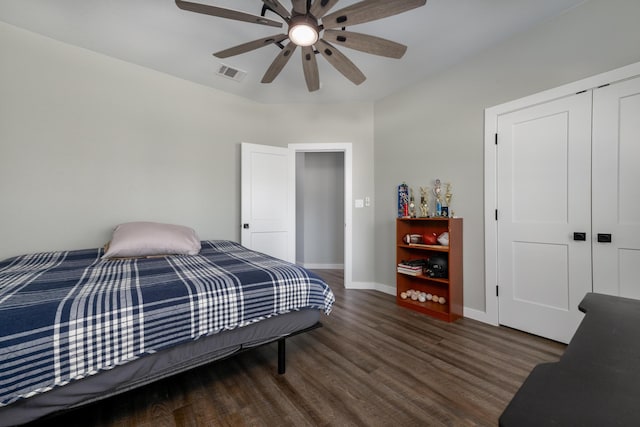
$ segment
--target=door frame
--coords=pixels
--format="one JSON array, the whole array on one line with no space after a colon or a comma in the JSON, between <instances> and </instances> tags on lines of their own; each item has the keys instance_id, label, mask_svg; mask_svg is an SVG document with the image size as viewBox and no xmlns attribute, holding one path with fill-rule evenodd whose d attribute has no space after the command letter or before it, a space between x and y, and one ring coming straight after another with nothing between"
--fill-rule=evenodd
<instances>
[{"instance_id":1,"label":"door frame","mask_svg":"<svg viewBox=\"0 0 640 427\"><path fill-rule=\"evenodd\" d=\"M345 225L344 234L344 287L347 289L351 287L353 282L352 275L353 246L352 233L352 206L351 202L352 196L352 143L300 143L298 144L289 144L288 147L294 152L291 158L295 170L296 153L301 152L309 153L336 152L340 152L344 153L344 221Z\"/></svg>"},{"instance_id":2,"label":"door frame","mask_svg":"<svg viewBox=\"0 0 640 427\"><path fill-rule=\"evenodd\" d=\"M582 91L594 89L604 85L634 77L640 75L640 62L576 81L565 85L544 91L519 99L485 109L484 162L484 223L485 245L485 312L465 310L465 315L490 324L499 325L498 298L496 294L498 272L497 255L498 251L497 222L496 216L497 204L497 158L496 139L498 120L500 115L577 93Z\"/></svg>"}]
</instances>

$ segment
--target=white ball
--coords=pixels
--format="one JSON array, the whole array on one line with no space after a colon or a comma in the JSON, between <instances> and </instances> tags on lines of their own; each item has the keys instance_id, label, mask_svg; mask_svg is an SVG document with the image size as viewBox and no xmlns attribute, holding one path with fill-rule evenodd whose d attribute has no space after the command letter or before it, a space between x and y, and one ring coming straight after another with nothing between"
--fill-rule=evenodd
<instances>
[{"instance_id":1,"label":"white ball","mask_svg":"<svg viewBox=\"0 0 640 427\"><path fill-rule=\"evenodd\" d=\"M417 292L413 292L411 296L411 299L415 301L416 300L418 300L418 294Z\"/></svg>"},{"instance_id":2,"label":"white ball","mask_svg":"<svg viewBox=\"0 0 640 427\"><path fill-rule=\"evenodd\" d=\"M403 299L406 299L407 297L407 293L405 292L401 292L400 296L402 300Z\"/></svg>"},{"instance_id":3,"label":"white ball","mask_svg":"<svg viewBox=\"0 0 640 427\"><path fill-rule=\"evenodd\" d=\"M446 299L443 297L439 297L438 301L440 304L444 304L446 303Z\"/></svg>"},{"instance_id":4,"label":"white ball","mask_svg":"<svg viewBox=\"0 0 640 427\"><path fill-rule=\"evenodd\" d=\"M426 301L426 297L422 292L418 297L419 302L424 302Z\"/></svg>"},{"instance_id":5,"label":"white ball","mask_svg":"<svg viewBox=\"0 0 640 427\"><path fill-rule=\"evenodd\" d=\"M426 298L429 301L431 301L433 297L433 295L429 293L427 293Z\"/></svg>"}]
</instances>

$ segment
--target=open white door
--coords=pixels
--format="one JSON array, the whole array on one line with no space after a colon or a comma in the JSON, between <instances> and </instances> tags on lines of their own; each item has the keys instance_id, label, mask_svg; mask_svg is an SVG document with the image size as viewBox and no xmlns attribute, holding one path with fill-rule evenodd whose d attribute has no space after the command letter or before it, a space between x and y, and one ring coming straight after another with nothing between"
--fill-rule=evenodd
<instances>
[{"instance_id":1,"label":"open white door","mask_svg":"<svg viewBox=\"0 0 640 427\"><path fill-rule=\"evenodd\" d=\"M287 148L241 143L241 244L246 247L291 262L295 262L295 162L290 160L295 153Z\"/></svg>"}]
</instances>

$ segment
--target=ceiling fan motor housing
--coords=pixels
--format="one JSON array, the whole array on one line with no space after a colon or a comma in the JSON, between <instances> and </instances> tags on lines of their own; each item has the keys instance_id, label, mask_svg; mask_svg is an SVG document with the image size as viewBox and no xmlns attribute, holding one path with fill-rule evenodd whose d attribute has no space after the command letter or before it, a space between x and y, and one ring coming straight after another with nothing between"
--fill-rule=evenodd
<instances>
[{"instance_id":1,"label":"ceiling fan motor housing","mask_svg":"<svg viewBox=\"0 0 640 427\"><path fill-rule=\"evenodd\" d=\"M308 15L301 15L293 16L290 21L288 33L289 39L299 46L310 46L317 42L319 35L319 27L316 19L307 14Z\"/></svg>"}]
</instances>

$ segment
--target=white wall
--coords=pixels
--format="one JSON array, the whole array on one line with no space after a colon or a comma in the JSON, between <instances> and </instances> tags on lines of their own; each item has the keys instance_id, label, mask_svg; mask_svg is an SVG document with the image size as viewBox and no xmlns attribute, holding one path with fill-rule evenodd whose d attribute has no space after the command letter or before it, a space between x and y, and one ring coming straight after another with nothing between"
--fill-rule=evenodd
<instances>
[{"instance_id":1,"label":"white wall","mask_svg":"<svg viewBox=\"0 0 640 427\"><path fill-rule=\"evenodd\" d=\"M632 63L640 61L640 26L636 23L640 13L640 0L592 0L545 24L491 49L418 85L375 104L375 184L377 205L375 211L375 278L381 283L395 286L394 263L395 240L394 229L396 186L403 181L414 187L430 184L438 177L453 184L452 210L464 218L464 299L466 308L483 312L485 302L483 212L483 113L485 108Z\"/></svg>"},{"instance_id":2,"label":"white wall","mask_svg":"<svg viewBox=\"0 0 640 427\"><path fill-rule=\"evenodd\" d=\"M285 146L290 143L352 142L354 150L354 194L373 194L373 106L369 104L313 105L263 105L59 42L0 23L0 248L0 259L27 252L100 246L108 240L112 227L121 222L135 220L155 220L192 226L203 239L214 238L239 239L239 143L246 142ZM354 281L373 282L371 228L373 224L373 210L360 210L354 217Z\"/></svg>"}]
</instances>

